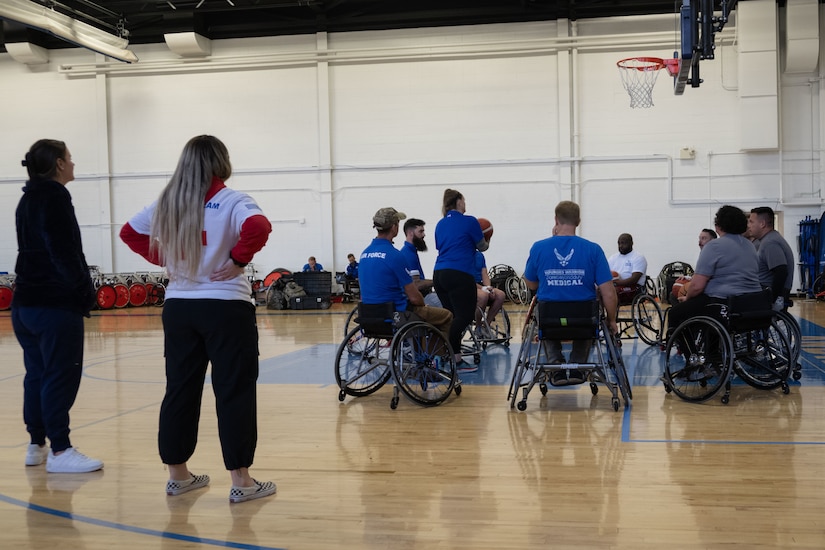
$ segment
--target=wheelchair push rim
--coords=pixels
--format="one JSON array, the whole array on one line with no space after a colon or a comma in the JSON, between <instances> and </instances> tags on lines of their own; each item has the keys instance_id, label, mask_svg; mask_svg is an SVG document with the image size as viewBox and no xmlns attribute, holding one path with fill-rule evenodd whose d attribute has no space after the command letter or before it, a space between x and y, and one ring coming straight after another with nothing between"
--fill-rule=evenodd
<instances>
[{"instance_id":1,"label":"wheelchair push rim","mask_svg":"<svg viewBox=\"0 0 825 550\"><path fill-rule=\"evenodd\" d=\"M458 394L458 380L454 355L451 345L435 327L423 322L413 322L401 327L394 336L391 347L391 366L396 385L404 395L412 401L424 406L435 406L445 401L455 388Z\"/></svg>"},{"instance_id":2,"label":"wheelchair push rim","mask_svg":"<svg viewBox=\"0 0 825 550\"><path fill-rule=\"evenodd\" d=\"M666 391L671 391L684 400L692 402L702 402L711 398L728 384L733 367L732 344L730 336L724 327L715 319L704 316L698 316L685 321L676 328L668 340L666 347L666 362L663 380Z\"/></svg>"}]
</instances>

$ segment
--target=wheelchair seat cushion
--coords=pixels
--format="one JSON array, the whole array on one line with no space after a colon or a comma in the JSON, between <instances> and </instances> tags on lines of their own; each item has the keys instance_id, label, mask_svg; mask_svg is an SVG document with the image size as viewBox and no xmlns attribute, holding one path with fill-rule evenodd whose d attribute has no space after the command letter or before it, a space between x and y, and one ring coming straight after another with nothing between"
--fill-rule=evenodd
<instances>
[{"instance_id":1,"label":"wheelchair seat cushion","mask_svg":"<svg viewBox=\"0 0 825 550\"><path fill-rule=\"evenodd\" d=\"M599 325L599 303L595 300L590 301L560 302L539 302L537 317L540 339L573 340L594 338L597 334Z\"/></svg>"},{"instance_id":2,"label":"wheelchair seat cushion","mask_svg":"<svg viewBox=\"0 0 825 550\"><path fill-rule=\"evenodd\" d=\"M740 332L767 328L773 319L774 313L772 306L772 295L770 289L728 297L728 322L730 330Z\"/></svg>"}]
</instances>

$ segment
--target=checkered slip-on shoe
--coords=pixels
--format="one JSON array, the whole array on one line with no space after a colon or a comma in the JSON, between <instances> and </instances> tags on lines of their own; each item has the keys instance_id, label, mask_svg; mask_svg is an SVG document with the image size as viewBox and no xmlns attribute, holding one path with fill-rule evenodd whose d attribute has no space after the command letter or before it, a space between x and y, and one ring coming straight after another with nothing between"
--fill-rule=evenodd
<instances>
[{"instance_id":1,"label":"checkered slip-on shoe","mask_svg":"<svg viewBox=\"0 0 825 550\"><path fill-rule=\"evenodd\" d=\"M166 487L166 493L171 496L175 496L197 489L207 486L209 483L210 479L208 475L197 475L190 473L190 479L186 480L168 480Z\"/></svg>"},{"instance_id":2,"label":"checkered slip-on shoe","mask_svg":"<svg viewBox=\"0 0 825 550\"><path fill-rule=\"evenodd\" d=\"M259 482L253 479L254 485L250 487L240 487L234 486L231 488L229 497L230 503L238 503L265 497L276 493L276 484L270 481L264 482Z\"/></svg>"}]
</instances>

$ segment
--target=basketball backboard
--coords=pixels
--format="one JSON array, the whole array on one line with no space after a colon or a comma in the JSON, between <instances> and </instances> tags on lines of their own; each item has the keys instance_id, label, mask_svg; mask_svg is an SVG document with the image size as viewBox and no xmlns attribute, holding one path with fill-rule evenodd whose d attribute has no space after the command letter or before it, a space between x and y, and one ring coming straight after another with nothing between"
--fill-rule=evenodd
<instances>
[{"instance_id":1,"label":"basketball backboard","mask_svg":"<svg viewBox=\"0 0 825 550\"><path fill-rule=\"evenodd\" d=\"M679 58L679 68L674 77L674 95L682 95L687 84L694 88L699 87L702 82L700 75L700 60L714 59L715 51L715 34L723 29L728 20L730 13L735 7L737 0L682 0L680 11L681 52L674 52L674 57ZM718 11L718 15L713 14Z\"/></svg>"}]
</instances>

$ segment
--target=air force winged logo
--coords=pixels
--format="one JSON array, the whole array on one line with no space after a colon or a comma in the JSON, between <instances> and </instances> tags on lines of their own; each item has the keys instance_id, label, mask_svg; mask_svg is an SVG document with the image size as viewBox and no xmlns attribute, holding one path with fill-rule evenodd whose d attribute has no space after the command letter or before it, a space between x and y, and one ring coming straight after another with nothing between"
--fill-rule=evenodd
<instances>
[{"instance_id":1,"label":"air force winged logo","mask_svg":"<svg viewBox=\"0 0 825 550\"><path fill-rule=\"evenodd\" d=\"M554 248L554 252L556 257L559 261L561 266L564 267L568 264L572 257L574 253L574 249L571 249L567 256L563 256L559 253L557 249Z\"/></svg>"}]
</instances>

